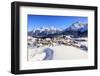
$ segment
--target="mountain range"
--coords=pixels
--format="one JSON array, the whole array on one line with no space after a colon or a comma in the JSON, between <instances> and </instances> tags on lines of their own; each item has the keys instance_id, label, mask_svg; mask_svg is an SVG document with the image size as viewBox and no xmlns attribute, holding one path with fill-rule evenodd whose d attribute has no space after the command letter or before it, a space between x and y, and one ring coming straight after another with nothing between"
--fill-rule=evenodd
<instances>
[{"instance_id":1,"label":"mountain range","mask_svg":"<svg viewBox=\"0 0 100 76\"><path fill-rule=\"evenodd\" d=\"M80 22L76 22L72 24L68 27L63 30L60 30L53 27L54 28L42 28L34 30L28 32L28 35L33 37L40 38L52 38L56 37L60 35L70 35L70 36L75 38L76 37L87 37L88 33L87 35L88 31L88 25Z\"/></svg>"}]
</instances>

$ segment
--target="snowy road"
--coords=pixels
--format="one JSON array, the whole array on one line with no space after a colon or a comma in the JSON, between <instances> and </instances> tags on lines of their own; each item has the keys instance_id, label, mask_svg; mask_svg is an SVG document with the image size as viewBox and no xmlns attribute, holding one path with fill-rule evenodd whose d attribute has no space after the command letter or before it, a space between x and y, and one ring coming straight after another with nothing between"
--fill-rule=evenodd
<instances>
[{"instance_id":1,"label":"snowy road","mask_svg":"<svg viewBox=\"0 0 100 76\"><path fill-rule=\"evenodd\" d=\"M60 45L62 46L45 47L40 47L36 49L33 49L29 50L31 49L28 50L29 54L28 52L29 56L28 54L29 61L32 61L41 60L39 61L44 60L44 58L48 58L45 56L51 56L49 57L53 59L51 60L62 60L75 59L84 59L88 58L88 52L86 51L84 51L80 49L70 46ZM49 50L48 53L49 55L46 55L46 50L44 53L44 49L45 49L48 48L52 49L52 52L54 53L51 53ZM49 54L50 52L51 54Z\"/></svg>"}]
</instances>

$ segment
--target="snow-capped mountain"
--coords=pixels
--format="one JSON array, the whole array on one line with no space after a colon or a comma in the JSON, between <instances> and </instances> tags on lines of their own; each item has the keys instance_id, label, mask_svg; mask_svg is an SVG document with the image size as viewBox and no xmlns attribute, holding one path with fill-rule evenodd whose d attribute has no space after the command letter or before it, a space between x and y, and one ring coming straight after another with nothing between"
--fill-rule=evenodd
<instances>
[{"instance_id":1,"label":"snow-capped mountain","mask_svg":"<svg viewBox=\"0 0 100 76\"><path fill-rule=\"evenodd\" d=\"M88 30L88 25L86 24L85 23L84 27L80 28L80 31L83 32Z\"/></svg>"},{"instance_id":2,"label":"snow-capped mountain","mask_svg":"<svg viewBox=\"0 0 100 76\"><path fill-rule=\"evenodd\" d=\"M31 30L34 32L38 30L41 32L45 31L56 30L57 30L54 26L48 27L44 27L43 25L43 27Z\"/></svg>"},{"instance_id":3,"label":"snow-capped mountain","mask_svg":"<svg viewBox=\"0 0 100 76\"><path fill-rule=\"evenodd\" d=\"M67 28L66 28L63 30L59 30L52 26L48 28L44 27L46 28L43 27L35 30L33 30L29 32L28 31L28 35L30 35L34 37L54 37L60 35L73 35L73 37L76 37L87 36L88 25L80 22L76 22L74 23Z\"/></svg>"},{"instance_id":4,"label":"snow-capped mountain","mask_svg":"<svg viewBox=\"0 0 100 76\"><path fill-rule=\"evenodd\" d=\"M84 24L80 22L76 22L74 23L67 28L66 30L72 30L76 31L82 29L82 28L85 29L87 28L87 24Z\"/></svg>"},{"instance_id":5,"label":"snow-capped mountain","mask_svg":"<svg viewBox=\"0 0 100 76\"><path fill-rule=\"evenodd\" d=\"M80 22L76 22L74 23L64 30L62 32L63 35L71 35L73 37L84 37L82 36L86 37L87 35L88 29L88 25Z\"/></svg>"},{"instance_id":6,"label":"snow-capped mountain","mask_svg":"<svg viewBox=\"0 0 100 76\"><path fill-rule=\"evenodd\" d=\"M30 31L29 33L28 31L28 35L30 35L34 37L47 37L48 35L52 35L56 33L59 33L60 31L52 26L52 27L47 28L45 27L46 28L43 27L39 29Z\"/></svg>"}]
</instances>

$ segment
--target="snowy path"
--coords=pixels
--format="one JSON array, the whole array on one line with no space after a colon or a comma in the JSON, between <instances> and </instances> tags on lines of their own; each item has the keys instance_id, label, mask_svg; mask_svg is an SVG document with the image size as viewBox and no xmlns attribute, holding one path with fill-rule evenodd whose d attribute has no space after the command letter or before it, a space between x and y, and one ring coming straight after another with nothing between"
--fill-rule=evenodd
<instances>
[{"instance_id":1,"label":"snowy path","mask_svg":"<svg viewBox=\"0 0 100 76\"><path fill-rule=\"evenodd\" d=\"M50 56L53 56L53 60L62 60L75 59L84 59L88 58L88 52L82 50L71 46L60 45L62 46L47 47L41 47L37 49L32 49L27 51L29 51L29 61L33 61L40 60L41 61L42 60L47 56L45 52L43 52L45 48L49 48L53 50L53 55Z\"/></svg>"}]
</instances>

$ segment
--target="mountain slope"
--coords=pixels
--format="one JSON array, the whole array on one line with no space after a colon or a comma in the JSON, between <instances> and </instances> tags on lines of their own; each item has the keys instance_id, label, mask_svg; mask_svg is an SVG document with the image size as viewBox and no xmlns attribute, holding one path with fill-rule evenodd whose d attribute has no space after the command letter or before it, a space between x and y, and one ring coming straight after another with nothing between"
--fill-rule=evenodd
<instances>
[{"instance_id":1,"label":"mountain slope","mask_svg":"<svg viewBox=\"0 0 100 76\"><path fill-rule=\"evenodd\" d=\"M33 31L28 32L28 35L34 37L47 38L51 38L56 37L60 35L71 35L73 37L87 37L88 27L88 25L86 24L84 24L80 22L76 22L74 23L67 28L66 28L63 30L59 30L53 27L51 28L42 28L35 30L31 30Z\"/></svg>"},{"instance_id":2,"label":"mountain slope","mask_svg":"<svg viewBox=\"0 0 100 76\"><path fill-rule=\"evenodd\" d=\"M87 32L88 28L87 29L88 25L87 24L79 23L81 22L77 22L75 23L74 23L64 30L63 29L63 33L62 31L63 35L72 35L74 37L82 37L83 35L83 33L85 37L86 35L87 37ZM86 33L85 35L84 33L85 33Z\"/></svg>"}]
</instances>

